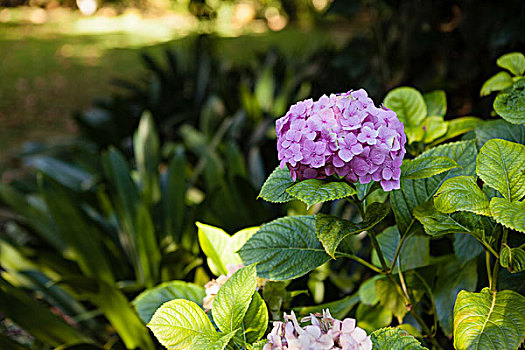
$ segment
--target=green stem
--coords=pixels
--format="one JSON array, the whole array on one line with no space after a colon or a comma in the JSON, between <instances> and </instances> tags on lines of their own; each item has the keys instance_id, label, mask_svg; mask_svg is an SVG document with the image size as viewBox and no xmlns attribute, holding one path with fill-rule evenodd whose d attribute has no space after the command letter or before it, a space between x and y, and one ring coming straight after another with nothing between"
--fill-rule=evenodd
<instances>
[{"instance_id":1,"label":"green stem","mask_svg":"<svg viewBox=\"0 0 525 350\"><path fill-rule=\"evenodd\" d=\"M406 234L403 236L401 238L397 246L391 266L388 271L390 272L393 271L394 268L398 259L400 252L405 240L413 235L415 233L410 233L412 234ZM411 224L407 230L407 231L410 230Z\"/></svg>"},{"instance_id":2,"label":"green stem","mask_svg":"<svg viewBox=\"0 0 525 350\"><path fill-rule=\"evenodd\" d=\"M350 254L345 253L337 252L337 255L341 257L345 257L353 260L378 273L383 273L383 271L375 266L369 263L365 260L357 256Z\"/></svg>"},{"instance_id":3,"label":"green stem","mask_svg":"<svg viewBox=\"0 0 525 350\"><path fill-rule=\"evenodd\" d=\"M490 254L487 250L485 253L485 260L487 273L489 284L489 285L492 289L492 275L490 265Z\"/></svg>"},{"instance_id":4,"label":"green stem","mask_svg":"<svg viewBox=\"0 0 525 350\"><path fill-rule=\"evenodd\" d=\"M492 274L492 278L491 291L496 292L497 290L497 279L500 266L499 259L496 259L493 270Z\"/></svg>"}]
</instances>

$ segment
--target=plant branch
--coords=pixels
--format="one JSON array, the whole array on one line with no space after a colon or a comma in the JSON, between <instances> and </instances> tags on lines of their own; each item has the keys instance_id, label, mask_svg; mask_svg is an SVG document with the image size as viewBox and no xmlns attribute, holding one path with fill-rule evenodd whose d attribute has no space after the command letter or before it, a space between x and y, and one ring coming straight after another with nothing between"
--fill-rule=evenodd
<instances>
[{"instance_id":1,"label":"plant branch","mask_svg":"<svg viewBox=\"0 0 525 350\"><path fill-rule=\"evenodd\" d=\"M377 267L371 264L365 260L359 257L352 254L343 253L341 252L337 252L336 254L341 257L345 257L353 260L374 271L378 273L383 273L383 271Z\"/></svg>"}]
</instances>

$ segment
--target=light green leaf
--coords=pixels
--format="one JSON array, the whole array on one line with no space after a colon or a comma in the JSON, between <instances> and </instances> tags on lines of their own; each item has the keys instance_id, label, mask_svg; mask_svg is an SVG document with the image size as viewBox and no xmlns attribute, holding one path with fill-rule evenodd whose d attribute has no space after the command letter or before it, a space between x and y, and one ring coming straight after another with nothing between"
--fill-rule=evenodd
<instances>
[{"instance_id":1,"label":"light green leaf","mask_svg":"<svg viewBox=\"0 0 525 350\"><path fill-rule=\"evenodd\" d=\"M392 313L387 309L381 306L382 305L371 306L361 303L357 308L355 318L357 321L357 326L365 330L367 333L372 332L380 328L385 327L391 324L392 320Z\"/></svg>"},{"instance_id":2,"label":"light green leaf","mask_svg":"<svg viewBox=\"0 0 525 350\"><path fill-rule=\"evenodd\" d=\"M446 122L448 127L446 132L444 136L435 141L430 145L436 145L475 129L479 124L483 122L482 119L475 117L468 116L464 117L456 118Z\"/></svg>"},{"instance_id":3,"label":"light green leaf","mask_svg":"<svg viewBox=\"0 0 525 350\"><path fill-rule=\"evenodd\" d=\"M493 107L497 114L501 116L504 119L513 124L525 124L525 78L517 81L513 86L511 92L499 93L494 102Z\"/></svg>"},{"instance_id":4,"label":"light green leaf","mask_svg":"<svg viewBox=\"0 0 525 350\"><path fill-rule=\"evenodd\" d=\"M221 350L225 349L230 342L233 337L240 331L236 330L226 334L214 332L215 333L206 333L198 334L195 338L190 349L195 350Z\"/></svg>"},{"instance_id":5,"label":"light green leaf","mask_svg":"<svg viewBox=\"0 0 525 350\"><path fill-rule=\"evenodd\" d=\"M483 232L483 226L478 215L467 212L461 212L450 214L446 214L439 211L435 208L433 202L429 201L417 206L414 210L414 215L423 225L426 233L432 236L440 236L455 233L464 233L481 236Z\"/></svg>"},{"instance_id":6,"label":"light green leaf","mask_svg":"<svg viewBox=\"0 0 525 350\"><path fill-rule=\"evenodd\" d=\"M258 292L255 292L252 297L251 301L242 322L241 329L244 330L244 338L247 343L251 344L257 341L263 337L267 329L269 320L268 310L264 301Z\"/></svg>"},{"instance_id":7,"label":"light green leaf","mask_svg":"<svg viewBox=\"0 0 525 350\"><path fill-rule=\"evenodd\" d=\"M480 293L473 293L462 291L458 294L454 308L454 346L458 350L488 349L492 350L509 349L517 349L523 341L525 336L525 298L519 294L509 290L493 292L488 288L484 288Z\"/></svg>"},{"instance_id":8,"label":"light green leaf","mask_svg":"<svg viewBox=\"0 0 525 350\"><path fill-rule=\"evenodd\" d=\"M413 215L413 211L415 207L431 199L435 192L446 179L460 175L475 175L475 162L477 151L474 141L466 141L446 144L430 149L417 158L440 156L448 157L455 161L459 164L460 168L450 170L434 176L424 179L411 180L407 179L401 179L401 189L390 192L390 198L398 227L401 234L404 235L414 230L422 230L418 223L417 226Z\"/></svg>"},{"instance_id":9,"label":"light green leaf","mask_svg":"<svg viewBox=\"0 0 525 350\"><path fill-rule=\"evenodd\" d=\"M395 316L401 321L408 311L403 299L399 294L397 290L395 285L389 279L385 278L381 278L375 281L376 294L380 302L380 304L390 311Z\"/></svg>"},{"instance_id":10,"label":"light green leaf","mask_svg":"<svg viewBox=\"0 0 525 350\"><path fill-rule=\"evenodd\" d=\"M423 131L420 126L427 114L427 108L423 97L420 92L413 88L409 87L400 87L392 90L387 94L384 100L384 105L388 108L394 111L405 126L405 133L406 133L410 143L423 140Z\"/></svg>"},{"instance_id":11,"label":"light green leaf","mask_svg":"<svg viewBox=\"0 0 525 350\"><path fill-rule=\"evenodd\" d=\"M211 271L216 275L228 275L227 265L237 265L242 263L240 256L236 253L251 236L259 229L258 227L248 228L240 231L232 236L228 235L225 231L219 228L197 222L196 223L198 230L198 237L201 248L208 259L208 265Z\"/></svg>"},{"instance_id":12,"label":"light green leaf","mask_svg":"<svg viewBox=\"0 0 525 350\"><path fill-rule=\"evenodd\" d=\"M519 200L525 196L525 146L520 144L498 139L493 139L486 142L481 149L477 159L476 170L479 177L489 186L497 190L507 199L512 202L513 201Z\"/></svg>"},{"instance_id":13,"label":"light green leaf","mask_svg":"<svg viewBox=\"0 0 525 350\"><path fill-rule=\"evenodd\" d=\"M157 309L166 302L176 299L184 299L192 301L201 306L205 293L204 288L195 284L181 281L169 281L152 288L147 289L135 298L132 303L142 321L147 324Z\"/></svg>"},{"instance_id":14,"label":"light green leaf","mask_svg":"<svg viewBox=\"0 0 525 350\"><path fill-rule=\"evenodd\" d=\"M198 305L190 301L182 299L176 299L164 304L156 311L151 320L147 325L151 330L159 342L168 349L179 350L190 349L198 337L214 337L216 331L208 317Z\"/></svg>"},{"instance_id":15,"label":"light green leaf","mask_svg":"<svg viewBox=\"0 0 525 350\"><path fill-rule=\"evenodd\" d=\"M404 350L429 350L422 346L419 341L409 334L404 330L397 328L389 328L383 328L375 331L371 334L371 338L373 345L373 349L377 349Z\"/></svg>"},{"instance_id":16,"label":"light green leaf","mask_svg":"<svg viewBox=\"0 0 525 350\"><path fill-rule=\"evenodd\" d=\"M520 247L511 248L507 244L503 244L502 248L500 252L500 262L501 266L506 268L512 273L520 272L525 270L525 250Z\"/></svg>"},{"instance_id":17,"label":"light green leaf","mask_svg":"<svg viewBox=\"0 0 525 350\"><path fill-rule=\"evenodd\" d=\"M493 197L490 203L490 210L494 219L499 223L509 228L525 233L525 202L510 202L503 198Z\"/></svg>"},{"instance_id":18,"label":"light green leaf","mask_svg":"<svg viewBox=\"0 0 525 350\"><path fill-rule=\"evenodd\" d=\"M440 156L435 157L418 157L412 160L404 160L401 168L402 174L402 178L407 179L418 179L427 178L444 172L453 169L460 167L453 159L446 157Z\"/></svg>"},{"instance_id":19,"label":"light green leaf","mask_svg":"<svg viewBox=\"0 0 525 350\"><path fill-rule=\"evenodd\" d=\"M368 279L360 285L360 287L358 291L361 303L369 306L373 306L379 302L376 292L375 287L375 281L382 277L380 275L376 275Z\"/></svg>"},{"instance_id":20,"label":"light green leaf","mask_svg":"<svg viewBox=\"0 0 525 350\"><path fill-rule=\"evenodd\" d=\"M497 59L497 65L502 68L506 69L515 75L522 75L525 71L525 57L522 53L518 52L512 52L514 53L509 53L502 56Z\"/></svg>"},{"instance_id":21,"label":"light green leaf","mask_svg":"<svg viewBox=\"0 0 525 350\"><path fill-rule=\"evenodd\" d=\"M490 216L489 203L487 197L478 186L473 176L458 176L447 180L446 180L438 190L434 196L434 204L436 209L443 213L452 213L458 211L467 211L482 215Z\"/></svg>"},{"instance_id":22,"label":"light green leaf","mask_svg":"<svg viewBox=\"0 0 525 350\"><path fill-rule=\"evenodd\" d=\"M525 125L517 125L513 124L501 119L486 121L480 124L476 129L476 136L479 147L482 147L485 143L491 139L501 139L522 144L525 144Z\"/></svg>"},{"instance_id":23,"label":"light green leaf","mask_svg":"<svg viewBox=\"0 0 525 350\"><path fill-rule=\"evenodd\" d=\"M423 95L427 110L427 116L437 116L444 117L447 111L447 104L445 91L441 90L434 90Z\"/></svg>"},{"instance_id":24,"label":"light green leaf","mask_svg":"<svg viewBox=\"0 0 525 350\"><path fill-rule=\"evenodd\" d=\"M486 96L495 91L500 91L505 89L513 85L513 80L509 73L505 72L499 72L487 80L483 85L480 91L480 96Z\"/></svg>"},{"instance_id":25,"label":"light green leaf","mask_svg":"<svg viewBox=\"0 0 525 350\"><path fill-rule=\"evenodd\" d=\"M153 117L149 111L145 111L142 115L140 119L139 125L134 135L133 142L136 165L140 179L142 194L148 204L156 203L160 198L160 185L158 175L158 167L160 160L160 141L154 123Z\"/></svg>"},{"instance_id":26,"label":"light green leaf","mask_svg":"<svg viewBox=\"0 0 525 350\"><path fill-rule=\"evenodd\" d=\"M458 259L453 259L443 264L439 264L435 286L433 293L436 310L439 323L445 334L450 337L453 331L453 309L457 294L462 290L471 292L476 289L477 279L477 259L472 259L467 263L463 265Z\"/></svg>"},{"instance_id":27,"label":"light green leaf","mask_svg":"<svg viewBox=\"0 0 525 350\"><path fill-rule=\"evenodd\" d=\"M240 328L243 320L250 304L257 285L257 278L255 265L250 265L235 272L225 283L219 290L213 302L212 310L213 318L215 323L221 331L228 333Z\"/></svg>"},{"instance_id":28,"label":"light green leaf","mask_svg":"<svg viewBox=\"0 0 525 350\"><path fill-rule=\"evenodd\" d=\"M267 201L274 203L282 203L290 201L294 199L286 190L290 187L294 185L294 182L290 176L290 173L288 169L281 170L278 166L270 175L263 185L259 194L258 198L260 197Z\"/></svg>"},{"instance_id":29,"label":"light green leaf","mask_svg":"<svg viewBox=\"0 0 525 350\"><path fill-rule=\"evenodd\" d=\"M315 221L316 233L326 252L335 260L336 250L338 246L347 236L365 231L373 227L387 216L390 210L388 206L382 203L375 202L368 206L366 212L364 220L360 223L356 223L333 216L320 213L316 215Z\"/></svg>"},{"instance_id":30,"label":"light green leaf","mask_svg":"<svg viewBox=\"0 0 525 350\"><path fill-rule=\"evenodd\" d=\"M286 190L289 194L305 203L309 207L315 204L348 197L352 195L356 194L356 190L347 183L345 182L328 182L328 183L318 179L308 179L295 184Z\"/></svg>"},{"instance_id":31,"label":"light green leaf","mask_svg":"<svg viewBox=\"0 0 525 350\"><path fill-rule=\"evenodd\" d=\"M331 259L315 235L315 216L295 216L277 219L262 226L260 230L251 237L239 251L240 256L245 265L257 263L257 273L259 277L275 280L285 280L300 277Z\"/></svg>"},{"instance_id":32,"label":"light green leaf","mask_svg":"<svg viewBox=\"0 0 525 350\"><path fill-rule=\"evenodd\" d=\"M323 304L313 306L303 307L297 307L293 310L300 316L306 316L312 313L321 312L325 309L329 309L332 316L337 319L342 319L348 315L351 310L360 300L358 293L356 293L339 300Z\"/></svg>"},{"instance_id":33,"label":"light green leaf","mask_svg":"<svg viewBox=\"0 0 525 350\"><path fill-rule=\"evenodd\" d=\"M422 124L422 128L424 132L423 142L430 143L436 139L446 134L448 128L448 124L444 120L443 116L435 116L433 115L425 118Z\"/></svg>"}]
</instances>

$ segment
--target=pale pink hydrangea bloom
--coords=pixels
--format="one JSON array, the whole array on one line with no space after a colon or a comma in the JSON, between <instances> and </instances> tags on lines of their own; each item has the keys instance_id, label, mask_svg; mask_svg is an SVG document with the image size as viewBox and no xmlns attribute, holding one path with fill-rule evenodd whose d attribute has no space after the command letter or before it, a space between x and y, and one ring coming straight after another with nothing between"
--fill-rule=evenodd
<instances>
[{"instance_id":1,"label":"pale pink hydrangea bloom","mask_svg":"<svg viewBox=\"0 0 525 350\"><path fill-rule=\"evenodd\" d=\"M274 322L272 331L267 336L268 342L264 345L263 350L368 350L372 349L372 343L369 337L364 330L356 326L356 321L348 317L342 321L334 319L330 314L329 310L325 309L322 314L313 314L302 319L301 322L311 322L302 328L292 310L292 315L284 315L285 322Z\"/></svg>"},{"instance_id":2,"label":"pale pink hydrangea bloom","mask_svg":"<svg viewBox=\"0 0 525 350\"><path fill-rule=\"evenodd\" d=\"M351 182L368 183L373 180L379 182L386 192L400 187L400 168L405 152L406 137L403 124L399 120L394 112L384 107L377 108L364 89L340 94L323 95L317 102L310 99L299 102L292 106L285 116L276 121L277 146L281 169L288 168L294 181L313 178L321 179L335 174Z\"/></svg>"}]
</instances>

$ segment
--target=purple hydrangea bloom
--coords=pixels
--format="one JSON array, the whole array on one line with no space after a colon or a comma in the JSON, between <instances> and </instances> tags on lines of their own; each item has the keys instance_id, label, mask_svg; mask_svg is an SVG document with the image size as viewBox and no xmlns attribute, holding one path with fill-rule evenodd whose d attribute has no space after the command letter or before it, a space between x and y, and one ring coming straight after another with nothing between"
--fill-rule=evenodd
<instances>
[{"instance_id":1,"label":"purple hydrangea bloom","mask_svg":"<svg viewBox=\"0 0 525 350\"><path fill-rule=\"evenodd\" d=\"M399 120L394 112L384 107L377 108L364 89L340 94L323 95L317 102L310 99L299 102L292 106L285 116L276 121L278 155L282 169L288 168L294 181L315 178L322 179L334 174L351 182L367 183L373 180L379 182L386 192L400 187L400 168L405 152L406 137L403 124Z\"/></svg>"}]
</instances>

